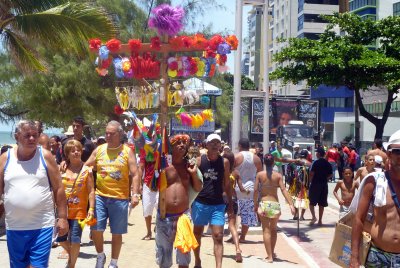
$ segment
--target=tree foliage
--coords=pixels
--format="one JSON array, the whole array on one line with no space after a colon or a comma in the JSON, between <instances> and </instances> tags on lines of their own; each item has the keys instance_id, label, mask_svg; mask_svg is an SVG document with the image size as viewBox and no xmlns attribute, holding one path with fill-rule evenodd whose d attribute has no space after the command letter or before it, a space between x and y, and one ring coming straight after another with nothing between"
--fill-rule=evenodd
<instances>
[{"instance_id":1,"label":"tree foliage","mask_svg":"<svg viewBox=\"0 0 400 268\"><path fill-rule=\"evenodd\" d=\"M344 13L326 17L324 17L330 22L324 33L320 35L320 40L313 40L302 38L292 38L288 40L288 46L274 56L274 60L281 65L271 75L271 79L282 79L283 83L291 82L296 84L305 79L310 87L317 87L322 84L333 86L345 86L354 91L361 115L375 125L376 129L375 138L382 138L383 130L390 112L390 107L394 99L394 93L397 93L400 87L400 29L400 17L388 17L379 21L365 20L354 14ZM362 102L361 91L367 90L372 86L385 86L388 90L388 97L385 110L382 117L375 117L366 110Z\"/></svg>"}]
</instances>

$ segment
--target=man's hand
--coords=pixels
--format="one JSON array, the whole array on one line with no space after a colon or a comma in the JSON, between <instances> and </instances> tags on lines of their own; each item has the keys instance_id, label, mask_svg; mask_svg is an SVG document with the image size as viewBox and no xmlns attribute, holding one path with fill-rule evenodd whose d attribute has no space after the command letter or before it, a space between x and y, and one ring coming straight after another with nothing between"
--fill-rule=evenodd
<instances>
[{"instance_id":1,"label":"man's hand","mask_svg":"<svg viewBox=\"0 0 400 268\"><path fill-rule=\"evenodd\" d=\"M134 208L139 204L139 197L135 195L134 194L131 198L131 207Z\"/></svg>"},{"instance_id":2,"label":"man's hand","mask_svg":"<svg viewBox=\"0 0 400 268\"><path fill-rule=\"evenodd\" d=\"M56 227L58 231L58 235L61 236L63 236L67 234L69 230L69 228L68 221L65 219L61 218L57 220L57 222Z\"/></svg>"},{"instance_id":3,"label":"man's hand","mask_svg":"<svg viewBox=\"0 0 400 268\"><path fill-rule=\"evenodd\" d=\"M345 202L341 199L339 200L338 201L339 205L344 205Z\"/></svg>"},{"instance_id":4,"label":"man's hand","mask_svg":"<svg viewBox=\"0 0 400 268\"><path fill-rule=\"evenodd\" d=\"M196 174L197 172L197 165L195 164L193 165L188 165L187 170L190 174Z\"/></svg>"},{"instance_id":5,"label":"man's hand","mask_svg":"<svg viewBox=\"0 0 400 268\"><path fill-rule=\"evenodd\" d=\"M88 211L87 215L87 219L91 219L94 218L94 209L92 208L91 207Z\"/></svg>"}]
</instances>

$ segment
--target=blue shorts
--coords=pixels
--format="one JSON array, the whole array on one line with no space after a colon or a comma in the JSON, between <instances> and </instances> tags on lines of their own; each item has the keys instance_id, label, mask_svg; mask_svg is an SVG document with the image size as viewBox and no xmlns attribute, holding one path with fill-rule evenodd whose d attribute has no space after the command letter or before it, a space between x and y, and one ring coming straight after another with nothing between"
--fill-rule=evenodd
<instances>
[{"instance_id":1,"label":"blue shorts","mask_svg":"<svg viewBox=\"0 0 400 268\"><path fill-rule=\"evenodd\" d=\"M68 219L69 229L69 230L68 234L65 235L57 238L56 242L64 242L68 240L71 243L81 243L82 229L79 224L77 219Z\"/></svg>"},{"instance_id":2,"label":"blue shorts","mask_svg":"<svg viewBox=\"0 0 400 268\"><path fill-rule=\"evenodd\" d=\"M21 231L15 230L6 230L7 241L7 245L9 253L10 265L11 268L25 268L30 265L36 268L43 268L48 267L50 252L52 244L53 227L50 227L41 229Z\"/></svg>"},{"instance_id":3,"label":"blue shorts","mask_svg":"<svg viewBox=\"0 0 400 268\"><path fill-rule=\"evenodd\" d=\"M200 203L196 201L194 201L192 205L192 217L194 225L202 225L204 226L209 224L214 225L218 225L223 226L225 222L224 213L225 215L225 209L226 205L225 204L215 205L208 205Z\"/></svg>"},{"instance_id":4,"label":"blue shorts","mask_svg":"<svg viewBox=\"0 0 400 268\"><path fill-rule=\"evenodd\" d=\"M98 219L96 225L92 226L90 230L101 231L105 231L107 224L107 219L109 219L110 227L112 234L123 234L127 233L128 219L128 211L129 201L126 199L119 199L100 196L96 195L95 217Z\"/></svg>"}]
</instances>

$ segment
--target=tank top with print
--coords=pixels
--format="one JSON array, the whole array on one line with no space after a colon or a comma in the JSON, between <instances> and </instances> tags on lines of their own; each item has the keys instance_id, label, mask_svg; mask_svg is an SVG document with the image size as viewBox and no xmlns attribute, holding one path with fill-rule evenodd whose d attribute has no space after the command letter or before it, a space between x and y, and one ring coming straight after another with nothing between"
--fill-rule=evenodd
<instances>
[{"instance_id":1,"label":"tank top with print","mask_svg":"<svg viewBox=\"0 0 400 268\"><path fill-rule=\"evenodd\" d=\"M131 148L125 145L122 145L115 149L108 149L107 144L103 144L98 147L96 157L96 166L97 170L96 183L96 194L101 196L119 199L129 199L129 169L128 158Z\"/></svg>"}]
</instances>

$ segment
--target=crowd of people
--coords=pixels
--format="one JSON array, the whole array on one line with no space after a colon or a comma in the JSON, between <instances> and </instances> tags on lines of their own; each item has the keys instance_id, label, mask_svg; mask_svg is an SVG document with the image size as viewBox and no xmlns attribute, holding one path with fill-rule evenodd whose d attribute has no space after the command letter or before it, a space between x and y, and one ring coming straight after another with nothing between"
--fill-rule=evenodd
<instances>
[{"instance_id":1,"label":"crowd of people","mask_svg":"<svg viewBox=\"0 0 400 268\"><path fill-rule=\"evenodd\" d=\"M157 159L151 159L135 150L133 144L123 138L126 132L118 121L109 121L105 128L105 136L98 138L96 144L82 134L86 123L82 117L75 117L63 140L57 136L47 137L40 122L22 120L17 124L15 133L16 145L2 149L0 160L0 196L4 195L4 210L0 205L0 214L5 212L7 243L11 267L48 267L50 251L54 242L60 244L67 259L66 267L75 267L79 255L83 225L90 225L90 235L97 253L95 267L105 267L107 254L104 250L104 233L108 225L112 235L109 268L118 267L118 260L123 244L123 234L127 234L129 209L137 206L142 198L143 215L147 231L142 239L147 241L152 239L151 219L155 208L157 213L155 231L155 257L158 267L171 267L173 263L172 256L174 250L178 267L188 267L191 262L191 251L194 252L194 268L201 268L201 241L205 227L209 225L214 245L215 267L222 268L223 254L223 235L226 216L231 237L227 241L235 244L235 260L240 263L243 259L240 244L245 242L249 228L262 224L262 228L267 262L274 262L277 237L277 224L282 211L278 197L278 189L281 191L295 220L304 220L304 212L309 209L312 216L309 225L322 225L324 208L328 206L328 181L337 182L333 193L340 206L340 218L349 213L354 213L351 267L358 267L359 259L358 245L362 230L368 229L374 242L366 263L392 263L399 253L397 227L400 217L400 206L395 193L400 194L399 178L400 131L396 132L385 145L378 139L365 157L365 165L357 169L358 154L355 148L344 143L334 144L329 148L316 147L314 160L310 148L293 147L293 157L287 158L282 152L282 145L272 141L269 153L264 155L260 147L251 146L248 139L242 137L237 145L239 151L234 153L218 134L210 134L198 148L187 134L177 134L169 137L171 161L163 170L157 168ZM365 219L368 213L374 216L369 218L372 224L367 224ZM317 219L315 208L318 204L319 215ZM240 217L240 232L236 219ZM368 212L371 201L374 209ZM159 181L155 188L154 178ZM381 235L383 226L387 231Z\"/></svg>"}]
</instances>

